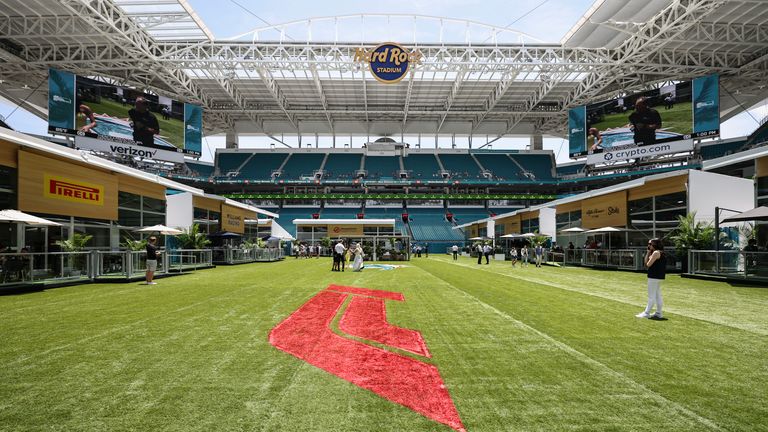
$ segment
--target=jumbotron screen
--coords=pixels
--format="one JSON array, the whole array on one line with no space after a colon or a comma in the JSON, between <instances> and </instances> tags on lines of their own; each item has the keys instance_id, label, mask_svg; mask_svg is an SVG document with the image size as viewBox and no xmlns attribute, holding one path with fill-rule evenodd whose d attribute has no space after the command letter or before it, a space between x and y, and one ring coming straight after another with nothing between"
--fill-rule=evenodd
<instances>
[{"instance_id":1,"label":"jumbotron screen","mask_svg":"<svg viewBox=\"0 0 768 432\"><path fill-rule=\"evenodd\" d=\"M569 153L572 158L624 147L651 145L695 138L711 137L719 135L720 122L719 117L719 84L717 74L688 81L671 84L654 89L584 106L574 108L569 111Z\"/></svg>"},{"instance_id":2,"label":"jumbotron screen","mask_svg":"<svg viewBox=\"0 0 768 432\"><path fill-rule=\"evenodd\" d=\"M49 73L49 132L90 137L112 142L131 144L199 156L202 148L202 107L181 102L165 97L147 93L128 87L114 85L50 68Z\"/></svg>"}]
</instances>

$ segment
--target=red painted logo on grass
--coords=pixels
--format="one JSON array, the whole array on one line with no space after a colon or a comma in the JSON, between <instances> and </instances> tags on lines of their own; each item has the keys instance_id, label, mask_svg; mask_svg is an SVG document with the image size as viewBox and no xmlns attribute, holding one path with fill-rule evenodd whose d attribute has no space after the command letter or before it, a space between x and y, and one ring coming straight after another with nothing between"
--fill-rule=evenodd
<instances>
[{"instance_id":1,"label":"red painted logo on grass","mask_svg":"<svg viewBox=\"0 0 768 432\"><path fill-rule=\"evenodd\" d=\"M431 356L421 335L418 331L393 326L387 322L385 300L405 301L401 293L331 285L307 302L271 331L269 341L275 347L330 373L459 431L465 430L461 420L436 366L411 357L338 335L332 331L330 325L345 304L347 297L351 298L339 322L339 329L350 336L374 342L427 358Z\"/></svg>"}]
</instances>

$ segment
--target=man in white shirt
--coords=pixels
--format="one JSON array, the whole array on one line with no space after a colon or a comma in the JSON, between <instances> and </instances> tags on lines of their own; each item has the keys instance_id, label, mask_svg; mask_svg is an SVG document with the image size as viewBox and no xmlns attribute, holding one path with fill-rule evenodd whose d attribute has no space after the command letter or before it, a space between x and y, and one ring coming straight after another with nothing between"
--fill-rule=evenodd
<instances>
[{"instance_id":1,"label":"man in white shirt","mask_svg":"<svg viewBox=\"0 0 768 432\"><path fill-rule=\"evenodd\" d=\"M451 249L452 249L453 260L456 261L458 258L458 254L459 248L457 245L453 245Z\"/></svg>"},{"instance_id":2,"label":"man in white shirt","mask_svg":"<svg viewBox=\"0 0 768 432\"><path fill-rule=\"evenodd\" d=\"M478 243L476 249L478 257L477 264L482 264L482 258L484 254L484 248L482 244Z\"/></svg>"},{"instance_id":3,"label":"man in white shirt","mask_svg":"<svg viewBox=\"0 0 768 432\"><path fill-rule=\"evenodd\" d=\"M485 245L483 249L483 253L485 257L486 263L486 265L489 265L489 258L492 249L490 245Z\"/></svg>"},{"instance_id":4,"label":"man in white shirt","mask_svg":"<svg viewBox=\"0 0 768 432\"><path fill-rule=\"evenodd\" d=\"M334 247L334 271L344 271L345 263L344 258L344 254L346 249L340 240Z\"/></svg>"}]
</instances>

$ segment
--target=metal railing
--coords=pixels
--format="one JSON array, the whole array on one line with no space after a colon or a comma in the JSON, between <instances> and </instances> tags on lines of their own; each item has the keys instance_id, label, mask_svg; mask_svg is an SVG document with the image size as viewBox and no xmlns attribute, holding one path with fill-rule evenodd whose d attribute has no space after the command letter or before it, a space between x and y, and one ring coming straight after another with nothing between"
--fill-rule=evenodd
<instances>
[{"instance_id":1,"label":"metal railing","mask_svg":"<svg viewBox=\"0 0 768 432\"><path fill-rule=\"evenodd\" d=\"M186 249L176 249L165 255L165 259L167 264L167 268L169 272L180 272L199 269L200 268L213 267L213 250L207 249L200 250Z\"/></svg>"},{"instance_id":2,"label":"metal railing","mask_svg":"<svg viewBox=\"0 0 768 432\"><path fill-rule=\"evenodd\" d=\"M752 252L732 250L721 251L707 250L690 250L688 256L689 263L688 270L689 274L696 274L720 276L743 278L743 279L768 280L768 252Z\"/></svg>"},{"instance_id":3,"label":"metal railing","mask_svg":"<svg viewBox=\"0 0 768 432\"><path fill-rule=\"evenodd\" d=\"M212 262L220 264L237 264L257 262L267 262L280 260L284 257L282 248L260 248L256 247L251 249L231 248L216 248L212 250Z\"/></svg>"},{"instance_id":4,"label":"metal railing","mask_svg":"<svg viewBox=\"0 0 768 432\"><path fill-rule=\"evenodd\" d=\"M567 249L560 253L563 257L555 262L560 262L565 265L575 265L589 267L598 267L613 268L627 270L643 270L643 258L645 251L641 249Z\"/></svg>"}]
</instances>

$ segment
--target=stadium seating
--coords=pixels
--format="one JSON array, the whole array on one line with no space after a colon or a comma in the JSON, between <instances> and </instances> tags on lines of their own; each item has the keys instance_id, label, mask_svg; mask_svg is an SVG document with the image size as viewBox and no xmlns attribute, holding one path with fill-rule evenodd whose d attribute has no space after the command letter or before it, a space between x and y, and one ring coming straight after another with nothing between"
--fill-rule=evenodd
<instances>
[{"instance_id":1,"label":"stadium seating","mask_svg":"<svg viewBox=\"0 0 768 432\"><path fill-rule=\"evenodd\" d=\"M402 159L406 170L410 171L411 178L418 179L425 179L439 178L440 174L440 167L437 160L433 154L412 154Z\"/></svg>"},{"instance_id":2,"label":"stadium seating","mask_svg":"<svg viewBox=\"0 0 768 432\"><path fill-rule=\"evenodd\" d=\"M451 208L447 211L453 214L454 221L458 224L462 224L473 221L490 217L489 212L484 209L480 208Z\"/></svg>"},{"instance_id":3,"label":"stadium seating","mask_svg":"<svg viewBox=\"0 0 768 432\"><path fill-rule=\"evenodd\" d=\"M438 156L443 164L443 167L451 173L452 178L465 178L469 179L474 178L482 178L481 169L469 154L443 154Z\"/></svg>"},{"instance_id":4,"label":"stadium seating","mask_svg":"<svg viewBox=\"0 0 768 432\"><path fill-rule=\"evenodd\" d=\"M703 145L700 149L700 154L704 160L708 160L725 156L735 153L743 149L747 144L747 140L737 140L723 143L719 143L711 145Z\"/></svg>"},{"instance_id":5,"label":"stadium seating","mask_svg":"<svg viewBox=\"0 0 768 432\"><path fill-rule=\"evenodd\" d=\"M355 219L358 213L362 213L362 209L358 207L359 208L351 208L324 208L321 212L321 218L326 219Z\"/></svg>"},{"instance_id":6,"label":"stadium seating","mask_svg":"<svg viewBox=\"0 0 768 432\"><path fill-rule=\"evenodd\" d=\"M403 209L398 207L396 208L369 208L365 210L365 219L395 219L395 228L405 235L409 234L402 219Z\"/></svg>"},{"instance_id":7,"label":"stadium seating","mask_svg":"<svg viewBox=\"0 0 768 432\"><path fill-rule=\"evenodd\" d=\"M536 180L553 180L553 159L551 155L545 154L529 154L518 153L509 155L519 163L522 167L531 172L536 176Z\"/></svg>"},{"instance_id":8,"label":"stadium seating","mask_svg":"<svg viewBox=\"0 0 768 432\"><path fill-rule=\"evenodd\" d=\"M251 153L217 153L217 167L218 165L220 175L224 176L228 173L237 170L251 155Z\"/></svg>"},{"instance_id":9,"label":"stadium seating","mask_svg":"<svg viewBox=\"0 0 768 432\"><path fill-rule=\"evenodd\" d=\"M313 208L283 208L278 210L270 210L279 215L278 223L291 235L295 236L296 232L296 228L293 222L294 219L311 219L313 213L317 213L319 209Z\"/></svg>"},{"instance_id":10,"label":"stadium seating","mask_svg":"<svg viewBox=\"0 0 768 432\"><path fill-rule=\"evenodd\" d=\"M295 153L286 161L281 178L284 179L299 179L303 177L312 177L316 171L320 169L322 162L326 155L322 153Z\"/></svg>"},{"instance_id":11,"label":"stadium seating","mask_svg":"<svg viewBox=\"0 0 768 432\"><path fill-rule=\"evenodd\" d=\"M524 179L523 174L518 166L504 154L477 153L475 156L482 166L492 172L494 178L502 180L513 180Z\"/></svg>"},{"instance_id":12,"label":"stadium seating","mask_svg":"<svg viewBox=\"0 0 768 432\"><path fill-rule=\"evenodd\" d=\"M425 241L429 242L444 241L458 241L463 240L464 236L460 230L454 230L452 224L446 220L444 209L435 209L427 208L423 209L413 208L408 210L409 218L409 225L413 234L414 241Z\"/></svg>"},{"instance_id":13,"label":"stadium seating","mask_svg":"<svg viewBox=\"0 0 768 432\"><path fill-rule=\"evenodd\" d=\"M348 154L330 153L324 167L324 170L328 179L350 179L354 178L355 173L360 167L362 155L360 154Z\"/></svg>"},{"instance_id":14,"label":"stadium seating","mask_svg":"<svg viewBox=\"0 0 768 432\"><path fill-rule=\"evenodd\" d=\"M246 165L241 168L239 178L246 180L269 180L273 171L277 169L281 166L287 155L283 153L257 153L254 157L250 159ZM221 171L222 176L227 172Z\"/></svg>"},{"instance_id":15,"label":"stadium seating","mask_svg":"<svg viewBox=\"0 0 768 432\"><path fill-rule=\"evenodd\" d=\"M582 162L583 163L578 163L560 166L556 166L556 172L558 177L569 175L574 175L579 173L586 169L586 163Z\"/></svg>"},{"instance_id":16,"label":"stadium seating","mask_svg":"<svg viewBox=\"0 0 768 432\"><path fill-rule=\"evenodd\" d=\"M190 162L185 163L189 169L194 177L208 178L213 176L215 168L214 166L205 164Z\"/></svg>"},{"instance_id":17,"label":"stadium seating","mask_svg":"<svg viewBox=\"0 0 768 432\"><path fill-rule=\"evenodd\" d=\"M365 164L364 168L367 173L367 178L375 179L380 178L395 178L400 170L399 157L385 156L367 156L365 160Z\"/></svg>"}]
</instances>

